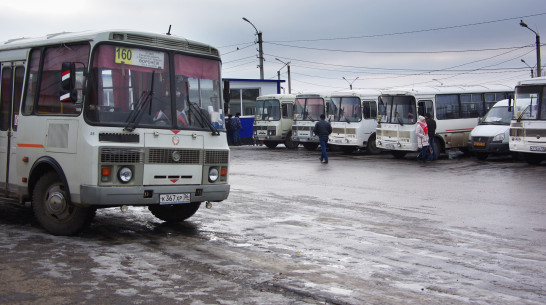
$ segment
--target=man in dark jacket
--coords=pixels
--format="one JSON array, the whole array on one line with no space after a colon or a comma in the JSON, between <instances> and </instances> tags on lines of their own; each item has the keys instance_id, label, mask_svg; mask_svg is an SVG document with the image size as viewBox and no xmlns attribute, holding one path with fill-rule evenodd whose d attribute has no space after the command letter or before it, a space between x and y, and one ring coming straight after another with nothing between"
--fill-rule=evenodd
<instances>
[{"instance_id":1,"label":"man in dark jacket","mask_svg":"<svg viewBox=\"0 0 546 305\"><path fill-rule=\"evenodd\" d=\"M435 139L436 121L433 119L429 113L425 113L425 120L428 128L429 142L429 146L432 150L432 153L428 155L428 160L430 161L437 160L437 154L434 143Z\"/></svg>"},{"instance_id":2,"label":"man in dark jacket","mask_svg":"<svg viewBox=\"0 0 546 305\"><path fill-rule=\"evenodd\" d=\"M328 137L332 132L332 128L330 124L330 123L325 120L325 115L321 113L320 118L320 119L315 125L313 132L319 137L321 149L322 151L320 159L321 162L328 163L328 158L326 150L326 146L328 141Z\"/></svg>"}]
</instances>

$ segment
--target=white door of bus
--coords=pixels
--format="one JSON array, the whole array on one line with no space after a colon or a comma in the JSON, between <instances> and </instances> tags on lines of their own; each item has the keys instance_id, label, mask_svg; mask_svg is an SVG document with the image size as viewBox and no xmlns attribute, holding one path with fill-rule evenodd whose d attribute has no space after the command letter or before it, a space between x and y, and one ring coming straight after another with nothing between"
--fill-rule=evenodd
<instances>
[{"instance_id":1,"label":"white door of bus","mask_svg":"<svg viewBox=\"0 0 546 305\"><path fill-rule=\"evenodd\" d=\"M0 85L0 185L2 188L0 194L7 196L9 193L9 183L14 181L15 177L14 159L16 150L13 144L16 135L17 125L17 121L21 97L24 74L24 66L20 63L5 62L1 64L0 75L1 82Z\"/></svg>"}]
</instances>

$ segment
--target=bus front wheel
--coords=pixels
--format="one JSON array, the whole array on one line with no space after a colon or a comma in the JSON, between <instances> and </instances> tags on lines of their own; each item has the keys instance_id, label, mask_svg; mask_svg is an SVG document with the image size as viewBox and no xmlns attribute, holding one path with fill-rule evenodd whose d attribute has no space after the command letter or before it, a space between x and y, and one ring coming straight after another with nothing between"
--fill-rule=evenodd
<instances>
[{"instance_id":1,"label":"bus front wheel","mask_svg":"<svg viewBox=\"0 0 546 305\"><path fill-rule=\"evenodd\" d=\"M194 202L190 203L177 205L152 205L148 207L151 213L157 218L166 222L174 223L183 221L191 217L196 213L200 206L201 202Z\"/></svg>"},{"instance_id":2,"label":"bus front wheel","mask_svg":"<svg viewBox=\"0 0 546 305\"><path fill-rule=\"evenodd\" d=\"M369 137L366 147L366 153L370 155L375 155L380 153L381 151L381 149L376 146L376 138L375 134Z\"/></svg>"},{"instance_id":3,"label":"bus front wheel","mask_svg":"<svg viewBox=\"0 0 546 305\"><path fill-rule=\"evenodd\" d=\"M40 178L34 187L32 205L33 211L37 220L43 228L52 234L57 235L74 235L80 232L88 226L95 215L95 208L76 206L71 203L67 194L66 188L55 172L49 172Z\"/></svg>"}]
</instances>

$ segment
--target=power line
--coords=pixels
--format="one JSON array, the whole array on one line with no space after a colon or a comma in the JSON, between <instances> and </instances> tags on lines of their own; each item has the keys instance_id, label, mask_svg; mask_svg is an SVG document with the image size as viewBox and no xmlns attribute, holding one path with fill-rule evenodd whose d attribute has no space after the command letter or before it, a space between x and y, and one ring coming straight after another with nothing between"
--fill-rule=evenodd
<instances>
[{"instance_id":1,"label":"power line","mask_svg":"<svg viewBox=\"0 0 546 305\"><path fill-rule=\"evenodd\" d=\"M352 39L369 38L389 36L402 35L418 33L445 30L473 26L495 23L508 21L522 19L526 18L539 16L546 15L546 12L540 13L522 16L481 22L452 26L448 26L436 28L420 30L409 31L389 33L380 34L376 34L344 37L330 38L306 39L296 40L270 41L267 43L292 42L301 42L320 41L343 40Z\"/></svg>"}]
</instances>

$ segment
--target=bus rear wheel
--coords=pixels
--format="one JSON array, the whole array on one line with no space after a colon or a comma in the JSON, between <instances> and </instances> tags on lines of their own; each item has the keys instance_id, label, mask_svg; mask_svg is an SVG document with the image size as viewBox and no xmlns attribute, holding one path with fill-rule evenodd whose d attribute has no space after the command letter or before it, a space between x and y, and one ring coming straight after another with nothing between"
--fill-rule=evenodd
<instances>
[{"instance_id":1,"label":"bus rear wheel","mask_svg":"<svg viewBox=\"0 0 546 305\"><path fill-rule=\"evenodd\" d=\"M190 203L177 205L152 205L148 207L151 213L157 218L166 222L173 223L184 221L192 216L196 213L200 206L201 202L194 202Z\"/></svg>"},{"instance_id":2,"label":"bus rear wheel","mask_svg":"<svg viewBox=\"0 0 546 305\"><path fill-rule=\"evenodd\" d=\"M70 201L65 186L54 172L50 172L40 177L34 188L32 204L33 211L37 220L43 228L52 234L57 235L74 235L80 232L90 224L95 214L96 209L89 207L75 206Z\"/></svg>"}]
</instances>

